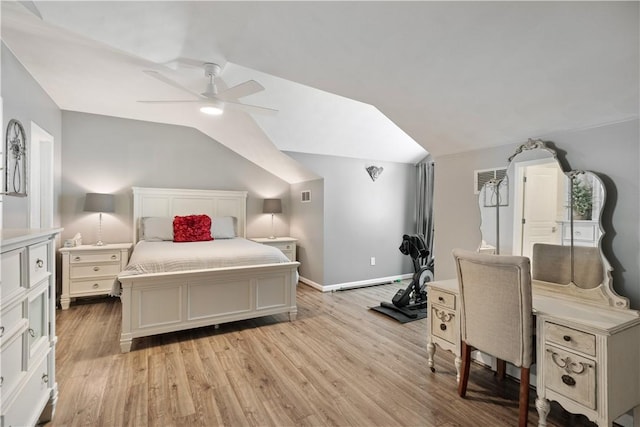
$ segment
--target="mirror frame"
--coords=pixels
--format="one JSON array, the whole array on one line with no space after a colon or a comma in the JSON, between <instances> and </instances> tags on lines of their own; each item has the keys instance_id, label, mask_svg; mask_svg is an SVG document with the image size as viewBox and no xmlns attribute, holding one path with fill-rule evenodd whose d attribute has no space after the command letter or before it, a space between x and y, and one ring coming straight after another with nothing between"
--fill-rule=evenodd
<instances>
[{"instance_id":1,"label":"mirror frame","mask_svg":"<svg viewBox=\"0 0 640 427\"><path fill-rule=\"evenodd\" d=\"M600 237L597 243L603 270L603 281L599 286L589 289L581 288L575 284L574 266L575 262L574 253L574 220L571 215L568 215L570 230L570 284L533 281L534 293L551 294L555 296L561 295L568 298L590 303L624 309L629 309L629 299L616 293L612 284L612 267L603 252L601 243L605 232L602 225L602 214L606 201L606 190L604 183L596 173L585 170L574 170L566 171L558 159L556 150L550 147L547 142L540 139L528 139L528 141L519 146L513 155L508 158L507 170L511 166L518 155L533 150L543 150L548 152L558 164L559 168L571 183L580 176L587 174L597 181L602 186L602 201L597 217L591 218L597 221L600 232ZM489 188L493 187L493 194L498 194L498 200L495 204L496 212L496 253L500 254L500 227L499 220L501 204L499 198L499 189L505 179L508 184L508 174L503 178L490 180L485 185L478 197L485 197ZM573 208L573 185L569 185L569 213ZM481 213L481 227L483 219Z\"/></svg>"}]
</instances>

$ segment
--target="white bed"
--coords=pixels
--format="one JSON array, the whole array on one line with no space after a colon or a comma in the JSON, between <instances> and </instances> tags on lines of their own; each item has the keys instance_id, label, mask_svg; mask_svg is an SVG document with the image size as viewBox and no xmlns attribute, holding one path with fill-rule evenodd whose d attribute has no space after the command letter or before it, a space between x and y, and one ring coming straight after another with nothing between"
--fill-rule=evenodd
<instances>
[{"instance_id":1,"label":"white bed","mask_svg":"<svg viewBox=\"0 0 640 427\"><path fill-rule=\"evenodd\" d=\"M148 267L132 267L117 276L121 286L122 316L121 351L129 352L134 338L169 332L288 312L290 321L295 320L297 313L296 300L297 268L300 263L273 259L259 261L253 255L247 254L244 262L274 262L257 264L214 267L207 260L204 264L192 263L187 260L183 263L196 270L184 270L182 265L174 271L162 271ZM133 187L133 239L136 244L141 236L140 226L144 217L160 217L171 218L177 215L206 214L213 218L227 216L236 217L236 236L246 238L246 191L234 191L166 189ZM254 244L243 239L230 239L220 243L235 251L245 243ZM210 242L175 243L187 252L188 247ZM162 242L140 242L156 250Z\"/></svg>"}]
</instances>

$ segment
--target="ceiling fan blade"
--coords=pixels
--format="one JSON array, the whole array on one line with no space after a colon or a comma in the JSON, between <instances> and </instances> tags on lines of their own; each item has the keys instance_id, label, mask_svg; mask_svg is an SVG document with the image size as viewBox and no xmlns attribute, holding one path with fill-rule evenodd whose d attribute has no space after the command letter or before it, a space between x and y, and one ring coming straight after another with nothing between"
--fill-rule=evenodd
<instances>
[{"instance_id":1,"label":"ceiling fan blade","mask_svg":"<svg viewBox=\"0 0 640 427\"><path fill-rule=\"evenodd\" d=\"M245 82L229 88L217 94L215 97L224 101L232 100L236 99L257 93L264 90L265 88L257 82L253 80L249 80Z\"/></svg>"},{"instance_id":2,"label":"ceiling fan blade","mask_svg":"<svg viewBox=\"0 0 640 427\"><path fill-rule=\"evenodd\" d=\"M152 70L144 70L143 72L149 76L154 78L162 82L171 86L189 93L199 98L202 98L199 94L183 86L171 79L156 71Z\"/></svg>"},{"instance_id":3,"label":"ceiling fan blade","mask_svg":"<svg viewBox=\"0 0 640 427\"><path fill-rule=\"evenodd\" d=\"M257 106L230 101L224 101L225 107L227 107L243 111L250 113L255 113L273 115L278 113L278 110L273 109L266 107Z\"/></svg>"},{"instance_id":4,"label":"ceiling fan blade","mask_svg":"<svg viewBox=\"0 0 640 427\"><path fill-rule=\"evenodd\" d=\"M204 103L204 100L138 100L137 103L158 104L180 103Z\"/></svg>"}]
</instances>

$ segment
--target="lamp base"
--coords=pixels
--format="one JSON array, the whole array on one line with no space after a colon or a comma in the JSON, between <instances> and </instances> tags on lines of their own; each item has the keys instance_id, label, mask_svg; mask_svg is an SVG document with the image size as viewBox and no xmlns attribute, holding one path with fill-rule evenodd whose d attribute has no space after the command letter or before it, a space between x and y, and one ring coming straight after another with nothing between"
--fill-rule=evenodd
<instances>
[{"instance_id":1,"label":"lamp base","mask_svg":"<svg viewBox=\"0 0 640 427\"><path fill-rule=\"evenodd\" d=\"M93 245L98 246L103 246L106 244L100 240L99 240Z\"/></svg>"},{"instance_id":2,"label":"lamp base","mask_svg":"<svg viewBox=\"0 0 640 427\"><path fill-rule=\"evenodd\" d=\"M268 239L276 239L276 237L274 236L269 236Z\"/></svg>"}]
</instances>

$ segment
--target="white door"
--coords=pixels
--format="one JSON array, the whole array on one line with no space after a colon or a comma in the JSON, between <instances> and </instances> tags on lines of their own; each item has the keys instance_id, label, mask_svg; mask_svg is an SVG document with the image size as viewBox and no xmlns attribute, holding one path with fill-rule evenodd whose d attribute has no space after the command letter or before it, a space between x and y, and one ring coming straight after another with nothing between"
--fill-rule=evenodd
<instances>
[{"instance_id":1,"label":"white door","mask_svg":"<svg viewBox=\"0 0 640 427\"><path fill-rule=\"evenodd\" d=\"M546 165L527 166L525 172L522 226L522 256L531 257L533 243L547 243L556 244L560 242L560 231L557 224L558 204L558 169L555 164L550 167Z\"/></svg>"},{"instance_id":2,"label":"white door","mask_svg":"<svg viewBox=\"0 0 640 427\"><path fill-rule=\"evenodd\" d=\"M29 168L30 168L28 193L29 199L29 226L32 228L51 228L53 225L54 201L54 187L53 183L54 179L54 137L47 132L35 123L31 121L31 127L30 150L31 154Z\"/></svg>"}]
</instances>

